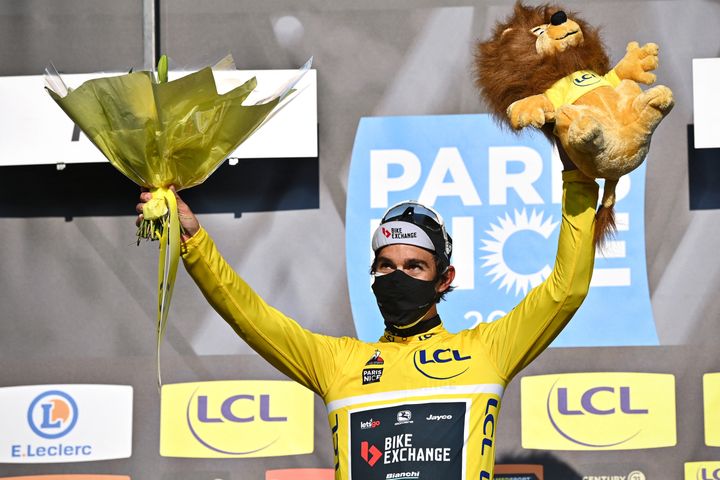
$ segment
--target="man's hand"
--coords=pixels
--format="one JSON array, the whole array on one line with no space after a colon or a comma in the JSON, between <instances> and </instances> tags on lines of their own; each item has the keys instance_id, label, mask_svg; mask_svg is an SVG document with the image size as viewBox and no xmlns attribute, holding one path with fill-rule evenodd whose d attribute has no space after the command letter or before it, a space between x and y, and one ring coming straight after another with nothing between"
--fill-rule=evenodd
<instances>
[{"instance_id":1,"label":"man's hand","mask_svg":"<svg viewBox=\"0 0 720 480\"><path fill-rule=\"evenodd\" d=\"M174 185L169 188L175 195L178 211L179 220L183 229L183 233L180 239L184 242L186 241L199 231L200 225L195 215L188 206L179 196L176 192ZM139 215L136 221L136 226L139 226L141 221L143 220L143 205L151 199L151 193L145 188L141 188L140 201L136 206L136 211Z\"/></svg>"}]
</instances>

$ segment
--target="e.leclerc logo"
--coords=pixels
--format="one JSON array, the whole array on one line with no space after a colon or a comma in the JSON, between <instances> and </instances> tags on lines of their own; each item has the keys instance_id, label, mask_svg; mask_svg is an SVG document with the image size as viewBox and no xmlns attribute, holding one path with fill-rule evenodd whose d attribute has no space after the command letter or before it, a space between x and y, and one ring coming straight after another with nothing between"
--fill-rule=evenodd
<instances>
[{"instance_id":1,"label":"e.leclerc logo","mask_svg":"<svg viewBox=\"0 0 720 480\"><path fill-rule=\"evenodd\" d=\"M522 443L524 448L559 450L626 450L674 446L676 442L676 420L674 376L670 374L618 373L581 373L524 377L521 381Z\"/></svg>"},{"instance_id":2,"label":"e.leclerc logo","mask_svg":"<svg viewBox=\"0 0 720 480\"><path fill-rule=\"evenodd\" d=\"M0 422L3 426L3 435L0 439L0 463L53 463L87 461L129 457L131 452L132 412L132 388L128 386L104 385L57 385L53 386L36 386L8 387L0 389ZM107 405L112 405L111 415ZM108 435L112 437L111 441L106 440Z\"/></svg>"},{"instance_id":3,"label":"e.leclerc logo","mask_svg":"<svg viewBox=\"0 0 720 480\"><path fill-rule=\"evenodd\" d=\"M365 341L375 341L383 334L383 322L370 287L368 271L371 261L370 238L385 210L397 202L414 199L439 210L454 241L452 262L456 268L455 289L439 307L445 327L454 332L498 319L515 306L529 290L547 278L553 266L561 218L562 166L556 152L541 134L529 131L519 135L500 130L489 115L449 115L445 116L376 117L360 119L349 174L346 213L346 256L351 307L358 337ZM658 345L658 340L650 304L646 270L644 232L644 164L619 182L616 209L618 231L603 253L597 256L590 292L578 313L555 341L552 346ZM613 305L613 315L607 315L607 305Z\"/></svg>"},{"instance_id":4,"label":"e.leclerc logo","mask_svg":"<svg viewBox=\"0 0 720 480\"><path fill-rule=\"evenodd\" d=\"M232 458L263 457L311 453L313 449L314 429L313 393L292 381L219 381L163 385L162 390L160 452L161 456L199 458Z\"/></svg>"},{"instance_id":5,"label":"e.leclerc logo","mask_svg":"<svg viewBox=\"0 0 720 480\"><path fill-rule=\"evenodd\" d=\"M48 439L54 439L62 437L69 433L76 424L78 417L78 408L76 403L72 397L63 391L57 390L50 390L39 395L32 401L28 409L27 416L29 426L38 436Z\"/></svg>"}]
</instances>

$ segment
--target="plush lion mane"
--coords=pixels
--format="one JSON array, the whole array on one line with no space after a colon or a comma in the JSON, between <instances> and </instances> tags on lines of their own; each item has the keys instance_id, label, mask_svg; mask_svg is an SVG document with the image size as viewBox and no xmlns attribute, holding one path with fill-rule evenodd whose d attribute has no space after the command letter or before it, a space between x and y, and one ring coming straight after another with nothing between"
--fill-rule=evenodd
<instances>
[{"instance_id":1,"label":"plush lion mane","mask_svg":"<svg viewBox=\"0 0 720 480\"><path fill-rule=\"evenodd\" d=\"M475 83L495 118L508 126L507 109L513 102L526 97L542 93L560 79L578 70L591 70L604 76L610 69L608 56L600 38L599 30L589 25L575 14L555 4L546 4L535 7L526 6L518 0L511 16L504 22L496 24L491 39L477 43L474 54ZM565 51L554 56L544 57L538 54L535 47L536 37L530 30L536 26L550 23L550 17L559 10L565 11L569 19L574 20L582 29L584 41L580 46L569 48Z\"/></svg>"}]
</instances>

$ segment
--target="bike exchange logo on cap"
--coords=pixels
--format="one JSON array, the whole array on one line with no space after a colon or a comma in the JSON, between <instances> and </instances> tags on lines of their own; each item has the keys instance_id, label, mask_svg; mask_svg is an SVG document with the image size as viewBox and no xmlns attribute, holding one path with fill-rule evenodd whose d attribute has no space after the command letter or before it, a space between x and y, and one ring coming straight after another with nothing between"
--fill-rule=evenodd
<instances>
[{"instance_id":1,"label":"bike exchange logo on cap","mask_svg":"<svg viewBox=\"0 0 720 480\"><path fill-rule=\"evenodd\" d=\"M417 238L417 231L403 232L402 227L392 228L389 230L383 227L382 230L383 235L387 238L402 240L411 239Z\"/></svg>"}]
</instances>

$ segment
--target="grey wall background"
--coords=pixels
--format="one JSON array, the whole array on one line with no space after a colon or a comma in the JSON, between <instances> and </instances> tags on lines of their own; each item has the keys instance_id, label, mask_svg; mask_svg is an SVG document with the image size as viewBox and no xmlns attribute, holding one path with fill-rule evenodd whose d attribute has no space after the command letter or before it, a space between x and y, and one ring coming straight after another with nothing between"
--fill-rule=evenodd
<instances>
[{"instance_id":1,"label":"grey wall background","mask_svg":"<svg viewBox=\"0 0 720 480\"><path fill-rule=\"evenodd\" d=\"M349 163L357 123L362 116L485 112L470 79L472 43L487 37L495 21L508 15L513 1L369 0L364 1L218 0L165 0L161 2L162 47L176 67L199 68L231 52L240 69L296 68L313 54L318 74L320 164L318 209L203 216L201 220L229 261L265 299L312 330L333 335L354 335L346 284L344 241L344 214ZM135 479L262 479L267 468L331 467L331 442L321 401L316 401L316 446L313 455L245 460L188 460L164 458L158 455L159 397L155 387L154 356L155 247L134 245L134 196L127 198L127 217L0 218L0 386L51 383L113 383L133 385L135 392L134 445L131 459L70 465L0 465L1 474L82 472L126 474ZM720 264L717 246L720 235L720 212L711 209L691 211L686 126L692 123L692 58L720 57L720 2L708 0L602 1L563 3L594 24L601 25L613 62L622 58L627 41L655 42L661 45L659 81L674 90L677 106L656 131L647 167L646 226L648 272L653 307L662 346L653 348L555 349L547 351L524 374L579 371L634 371L675 373L678 393L678 443L677 448L609 453L549 452L550 456L581 473L642 471L651 479L682 478L683 461L720 460L720 450L703 445L702 373L720 371L717 341L720 336ZM38 75L50 59L64 73L120 71L143 66L143 6L141 0L1 0L0 5L0 75ZM277 379L284 378L247 348L207 305L184 271L179 276L163 356L165 383L227 379ZM506 393L498 436L498 458L523 458L537 454L520 448L519 381L515 380Z\"/></svg>"}]
</instances>

